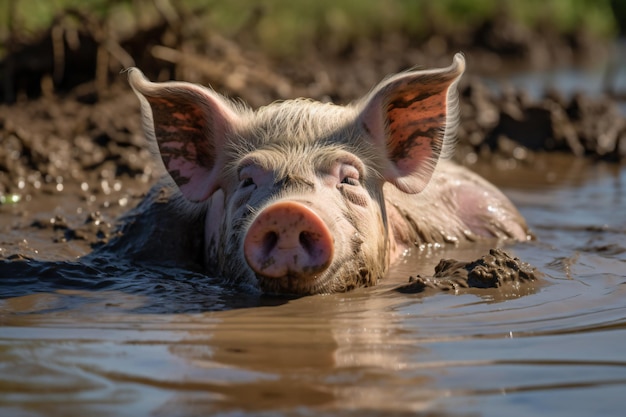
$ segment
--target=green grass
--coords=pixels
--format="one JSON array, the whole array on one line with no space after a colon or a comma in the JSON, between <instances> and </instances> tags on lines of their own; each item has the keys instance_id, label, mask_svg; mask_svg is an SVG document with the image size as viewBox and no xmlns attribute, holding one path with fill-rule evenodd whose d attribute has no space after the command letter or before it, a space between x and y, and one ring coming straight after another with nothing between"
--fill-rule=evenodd
<instances>
[{"instance_id":1,"label":"green grass","mask_svg":"<svg viewBox=\"0 0 626 417\"><path fill-rule=\"evenodd\" d=\"M513 19L529 26L547 24L562 32L568 32L582 26L600 37L610 37L616 34L616 23L608 0L516 0L512 1L490 0L399 0L387 1L365 0L269 0L253 2L245 0L231 0L224 2L218 0L211 3L208 24L224 33L233 33L252 15L252 4L259 5L266 12L259 23L257 35L264 49L288 54L299 51L302 44L307 44L316 39L329 38L339 43L351 38L374 35L387 31L399 31L420 37L433 30L443 33L448 33L473 26L502 11L509 13Z\"/></svg>"},{"instance_id":2,"label":"green grass","mask_svg":"<svg viewBox=\"0 0 626 417\"><path fill-rule=\"evenodd\" d=\"M612 13L609 0L419 0L258 0L169 0L187 10L205 10L200 15L202 27L229 35L237 33L254 15L256 9L263 12L252 34L265 51L280 55L297 53L306 45L320 39L331 39L339 45L354 38L371 36L390 31L401 31L419 38L433 30L447 33L473 25L503 10L520 22L530 26L547 24L565 33L582 26L598 36L609 37L616 33L616 20ZM8 37L10 23L21 37L33 36L49 25L55 15L67 7L82 8L96 15L106 16L110 24L123 32L132 30L134 24L142 24L158 15L153 0L0 0L0 42ZM12 18L9 6L12 2L15 6Z\"/></svg>"}]
</instances>

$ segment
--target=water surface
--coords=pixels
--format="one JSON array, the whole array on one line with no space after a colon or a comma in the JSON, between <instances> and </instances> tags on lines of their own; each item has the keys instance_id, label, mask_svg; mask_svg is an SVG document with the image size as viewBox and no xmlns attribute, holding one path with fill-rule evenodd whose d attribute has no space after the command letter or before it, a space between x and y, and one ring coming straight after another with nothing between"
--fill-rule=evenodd
<instances>
[{"instance_id":1,"label":"water surface","mask_svg":"<svg viewBox=\"0 0 626 417\"><path fill-rule=\"evenodd\" d=\"M393 415L496 416L622 416L626 403L626 168L563 157L542 157L536 165L503 171L484 165L475 168L503 188L526 216L538 240L506 247L509 252L536 266L545 275L540 284L532 287L406 294L393 290L415 274L432 275L434 265L443 257L471 260L484 255L489 247L443 250L411 255L378 286L341 294L307 297L294 300L243 295L199 274L175 269L148 269L104 259L88 265L70 257L64 262L49 260L60 254L45 253L46 260L5 264L0 267L0 415L15 416L196 416L379 416Z\"/></svg>"}]
</instances>

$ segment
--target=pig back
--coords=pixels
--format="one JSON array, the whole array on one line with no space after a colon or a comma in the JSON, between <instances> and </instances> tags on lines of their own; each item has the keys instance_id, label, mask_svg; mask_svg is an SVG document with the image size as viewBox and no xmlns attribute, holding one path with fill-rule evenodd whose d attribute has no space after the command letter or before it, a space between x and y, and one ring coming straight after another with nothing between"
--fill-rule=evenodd
<instances>
[{"instance_id":1,"label":"pig back","mask_svg":"<svg viewBox=\"0 0 626 417\"><path fill-rule=\"evenodd\" d=\"M447 160L441 160L427 188L419 195L407 195L387 183L384 188L385 198L390 228L397 244L402 248L423 247L428 245L461 244L491 237L496 240L509 239L523 241L531 239L532 235L523 217L507 197L493 185L483 178L467 169Z\"/></svg>"},{"instance_id":2,"label":"pig back","mask_svg":"<svg viewBox=\"0 0 626 417\"><path fill-rule=\"evenodd\" d=\"M144 198L137 206L121 217L115 235L107 244L93 252L90 256L114 256L127 259L133 262L175 266L191 270L202 271L203 225L204 221L203 210L196 213L187 209L183 209L184 202L178 192L168 184L160 182L153 186Z\"/></svg>"}]
</instances>

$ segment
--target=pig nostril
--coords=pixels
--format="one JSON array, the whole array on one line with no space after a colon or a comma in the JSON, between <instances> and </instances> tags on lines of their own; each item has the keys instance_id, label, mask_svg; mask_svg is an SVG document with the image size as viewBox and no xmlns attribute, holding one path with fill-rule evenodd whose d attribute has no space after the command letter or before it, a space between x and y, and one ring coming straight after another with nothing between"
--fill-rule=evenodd
<instances>
[{"instance_id":1,"label":"pig nostril","mask_svg":"<svg viewBox=\"0 0 626 417\"><path fill-rule=\"evenodd\" d=\"M264 250L266 257L275 247L279 239L278 233L274 231L268 231L263 238L262 246Z\"/></svg>"},{"instance_id":2,"label":"pig nostril","mask_svg":"<svg viewBox=\"0 0 626 417\"><path fill-rule=\"evenodd\" d=\"M299 242L302 247L307 253L311 254L315 246L315 241L312 234L310 232L304 231L299 234Z\"/></svg>"}]
</instances>

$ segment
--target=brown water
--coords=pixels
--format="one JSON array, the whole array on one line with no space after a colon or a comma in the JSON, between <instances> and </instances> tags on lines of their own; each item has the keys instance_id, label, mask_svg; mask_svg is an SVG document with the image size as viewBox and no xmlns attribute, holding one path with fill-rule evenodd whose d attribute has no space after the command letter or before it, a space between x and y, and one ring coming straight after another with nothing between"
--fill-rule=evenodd
<instances>
[{"instance_id":1,"label":"brown water","mask_svg":"<svg viewBox=\"0 0 626 417\"><path fill-rule=\"evenodd\" d=\"M176 269L147 268L106 259L84 262L71 259L85 252L82 246L60 245L57 253L39 251L40 262L5 262L0 269L0 416L207 416L379 416L394 415L499 416L620 416L626 414L626 168L565 158L544 158L534 166L501 171L483 166L478 170L503 188L527 218L539 240L507 247L508 251L537 267L546 276L534 287L406 294L393 290L417 273L430 276L440 257L473 260L485 254L487 247L413 254L377 287L347 293L290 300L243 295L201 275ZM15 237L6 226L4 244ZM73 209L65 204L54 210L71 213ZM9 213L6 208L0 217L7 225Z\"/></svg>"}]
</instances>

